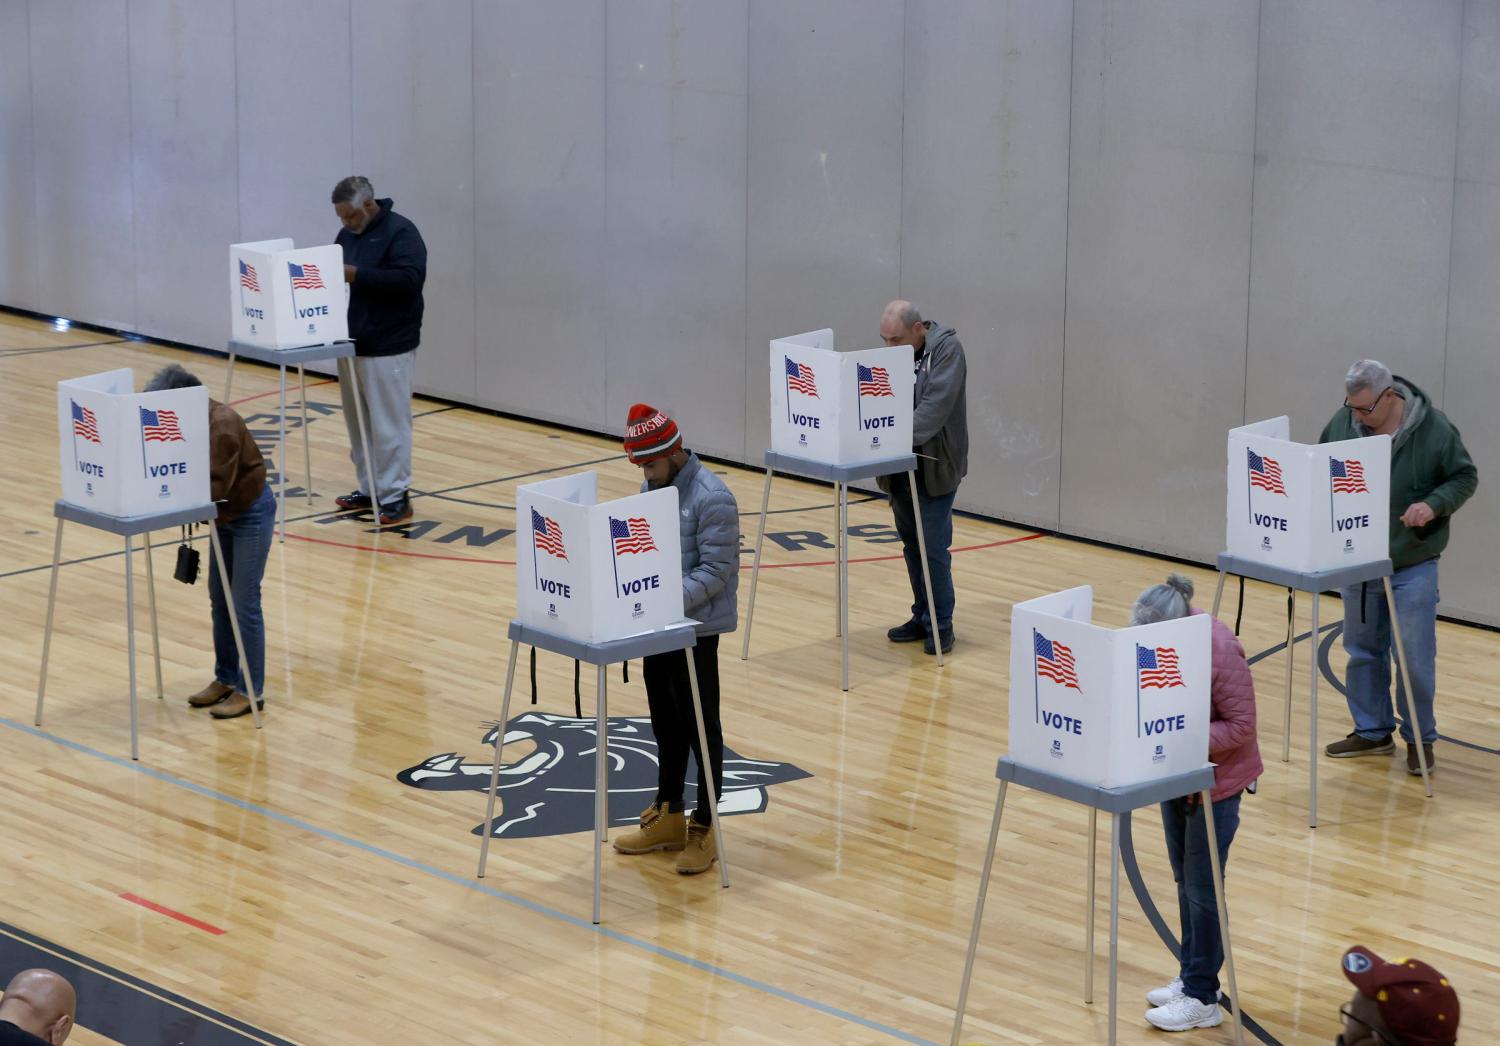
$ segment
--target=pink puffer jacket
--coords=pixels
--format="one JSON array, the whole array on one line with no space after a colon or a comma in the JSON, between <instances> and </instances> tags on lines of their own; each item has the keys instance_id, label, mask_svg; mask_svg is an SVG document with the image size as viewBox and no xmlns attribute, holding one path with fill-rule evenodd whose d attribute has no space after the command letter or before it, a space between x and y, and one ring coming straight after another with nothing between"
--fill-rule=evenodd
<instances>
[{"instance_id":1,"label":"pink puffer jacket","mask_svg":"<svg viewBox=\"0 0 1500 1046\"><path fill-rule=\"evenodd\" d=\"M1209 758L1216 764L1215 785L1212 797L1217 802L1242 790L1262 774L1263 766L1258 746L1254 681L1241 644L1229 626L1215 618L1212 622L1211 712ZM1204 614L1202 610L1194 609L1192 614Z\"/></svg>"}]
</instances>

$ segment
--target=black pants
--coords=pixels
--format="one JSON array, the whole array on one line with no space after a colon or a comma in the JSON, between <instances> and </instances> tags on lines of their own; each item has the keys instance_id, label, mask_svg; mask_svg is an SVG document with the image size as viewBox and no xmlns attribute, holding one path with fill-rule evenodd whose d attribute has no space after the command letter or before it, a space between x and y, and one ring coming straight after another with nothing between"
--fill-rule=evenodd
<instances>
[{"instance_id":1,"label":"black pants","mask_svg":"<svg viewBox=\"0 0 1500 1046\"><path fill-rule=\"evenodd\" d=\"M644 657L643 668L651 721L658 748L659 767L657 801L668 805L673 812L684 810L684 793L690 752L696 755L698 738L685 650ZM715 795L722 797L723 765L723 742L719 711L720 689L717 658L719 635L699 636L693 650L708 746L714 774ZM706 781L700 764L697 783L698 809L693 817L701 824L711 824Z\"/></svg>"}]
</instances>

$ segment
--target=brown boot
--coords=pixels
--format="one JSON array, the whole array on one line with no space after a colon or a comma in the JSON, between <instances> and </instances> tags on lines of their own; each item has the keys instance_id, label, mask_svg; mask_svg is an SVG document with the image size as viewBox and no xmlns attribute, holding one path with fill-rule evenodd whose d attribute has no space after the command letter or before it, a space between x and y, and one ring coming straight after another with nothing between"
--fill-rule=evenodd
<instances>
[{"instance_id":1,"label":"brown boot","mask_svg":"<svg viewBox=\"0 0 1500 1046\"><path fill-rule=\"evenodd\" d=\"M188 698L188 703L191 707L198 708L208 707L216 704L234 692L232 687L214 680L201 690Z\"/></svg>"},{"instance_id":2,"label":"brown boot","mask_svg":"<svg viewBox=\"0 0 1500 1046\"><path fill-rule=\"evenodd\" d=\"M611 843L618 852L629 854L639 854L663 850L680 850L684 848L687 833L684 812L670 812L662 805L655 802L640 815L641 828L617 837Z\"/></svg>"},{"instance_id":3,"label":"brown boot","mask_svg":"<svg viewBox=\"0 0 1500 1046\"><path fill-rule=\"evenodd\" d=\"M230 719L250 714L251 710L249 697L242 692L234 691L231 695L211 708L210 715L216 719ZM256 701L256 710L264 710L264 699Z\"/></svg>"},{"instance_id":4,"label":"brown boot","mask_svg":"<svg viewBox=\"0 0 1500 1046\"><path fill-rule=\"evenodd\" d=\"M1407 743L1406 764L1409 775L1421 776L1421 766L1418 759L1416 745L1412 743ZM1436 767L1433 752L1433 745L1429 743L1424 743L1423 748L1429 774L1435 772Z\"/></svg>"},{"instance_id":5,"label":"brown boot","mask_svg":"<svg viewBox=\"0 0 1500 1046\"><path fill-rule=\"evenodd\" d=\"M685 847L676 860L676 871L680 874L688 875L697 874L707 871L718 857L713 826L702 825L694 820L689 823Z\"/></svg>"}]
</instances>

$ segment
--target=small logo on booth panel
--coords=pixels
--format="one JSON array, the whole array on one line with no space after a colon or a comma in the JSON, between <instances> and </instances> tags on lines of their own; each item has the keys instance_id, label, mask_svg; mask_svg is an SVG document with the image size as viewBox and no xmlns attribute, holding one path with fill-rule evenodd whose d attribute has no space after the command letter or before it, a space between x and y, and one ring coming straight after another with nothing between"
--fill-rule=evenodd
<instances>
[{"instance_id":1,"label":"small logo on booth panel","mask_svg":"<svg viewBox=\"0 0 1500 1046\"><path fill-rule=\"evenodd\" d=\"M1062 741L1058 739L1053 739L1049 754L1055 758L1063 758Z\"/></svg>"},{"instance_id":2,"label":"small logo on booth panel","mask_svg":"<svg viewBox=\"0 0 1500 1046\"><path fill-rule=\"evenodd\" d=\"M507 751L519 742L534 741L535 748L502 765L498 784L504 810L489 827L492 837L531 838L585 832L594 828L596 721L542 713L527 713L511 719L505 735ZM611 766L608 801L609 824L635 824L641 808L657 788L658 754L649 718L609 717L607 731ZM769 807L768 787L814 776L791 763L745 758L726 746L724 750L723 793L719 798L720 815L760 813ZM489 785L493 754L479 762L469 762L454 751L430 757L396 774L402 784L431 791L485 792ZM690 757L684 800L689 810L696 805L696 760ZM490 726L482 742L488 747L497 744L498 727ZM483 834L486 825L474 826L472 834Z\"/></svg>"},{"instance_id":3,"label":"small logo on booth panel","mask_svg":"<svg viewBox=\"0 0 1500 1046\"><path fill-rule=\"evenodd\" d=\"M880 446L880 437L877 435L872 435L870 444L872 448L876 448Z\"/></svg>"},{"instance_id":4,"label":"small logo on booth panel","mask_svg":"<svg viewBox=\"0 0 1500 1046\"><path fill-rule=\"evenodd\" d=\"M95 492L92 482L86 482L86 494L89 496L93 496Z\"/></svg>"},{"instance_id":5,"label":"small logo on booth panel","mask_svg":"<svg viewBox=\"0 0 1500 1046\"><path fill-rule=\"evenodd\" d=\"M803 433L799 433L799 437L798 441L800 445L806 446L808 443L807 436L805 432L801 432Z\"/></svg>"},{"instance_id":6,"label":"small logo on booth panel","mask_svg":"<svg viewBox=\"0 0 1500 1046\"><path fill-rule=\"evenodd\" d=\"M1166 758L1163 745L1157 744L1155 748L1152 761L1155 763L1160 763L1164 762Z\"/></svg>"},{"instance_id":7,"label":"small logo on booth panel","mask_svg":"<svg viewBox=\"0 0 1500 1046\"><path fill-rule=\"evenodd\" d=\"M558 617L557 608L555 601L548 604L547 615L554 618Z\"/></svg>"},{"instance_id":8,"label":"small logo on booth panel","mask_svg":"<svg viewBox=\"0 0 1500 1046\"><path fill-rule=\"evenodd\" d=\"M637 618L644 616L643 604L640 602L635 602L632 612L632 617Z\"/></svg>"},{"instance_id":9,"label":"small logo on booth panel","mask_svg":"<svg viewBox=\"0 0 1500 1046\"><path fill-rule=\"evenodd\" d=\"M1272 547L1272 543L1269 536L1263 536L1261 544L1262 551L1269 551Z\"/></svg>"},{"instance_id":10,"label":"small logo on booth panel","mask_svg":"<svg viewBox=\"0 0 1500 1046\"><path fill-rule=\"evenodd\" d=\"M1354 551L1354 544L1352 539L1346 539L1343 550L1345 554L1352 554Z\"/></svg>"},{"instance_id":11,"label":"small logo on booth panel","mask_svg":"<svg viewBox=\"0 0 1500 1046\"><path fill-rule=\"evenodd\" d=\"M162 484L160 488L159 497L162 498L168 498L170 495L170 489L168 484Z\"/></svg>"}]
</instances>

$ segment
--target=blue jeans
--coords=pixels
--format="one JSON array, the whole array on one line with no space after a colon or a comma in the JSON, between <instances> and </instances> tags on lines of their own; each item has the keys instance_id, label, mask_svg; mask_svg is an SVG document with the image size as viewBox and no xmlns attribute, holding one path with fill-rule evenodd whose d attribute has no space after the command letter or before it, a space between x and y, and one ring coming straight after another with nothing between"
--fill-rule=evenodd
<instances>
[{"instance_id":1,"label":"blue jeans","mask_svg":"<svg viewBox=\"0 0 1500 1046\"><path fill-rule=\"evenodd\" d=\"M225 558L235 612L241 632L251 679L258 697L264 698L264 678L265 629L261 606L261 582L273 537L276 513L276 502L269 483L249 509L229 523L219 525L219 537ZM248 694L216 562L211 549L209 563L209 593L211 602L216 681Z\"/></svg>"},{"instance_id":2,"label":"blue jeans","mask_svg":"<svg viewBox=\"0 0 1500 1046\"><path fill-rule=\"evenodd\" d=\"M936 611L936 619L939 629L951 629L955 600L951 569L952 514L956 491L939 497L928 496L919 477L918 484L918 500ZM916 526L916 517L912 507L909 478L902 473L890 477L890 500L896 528L902 540L904 557L914 597L912 617L926 627L929 621Z\"/></svg>"},{"instance_id":3,"label":"blue jeans","mask_svg":"<svg viewBox=\"0 0 1500 1046\"><path fill-rule=\"evenodd\" d=\"M1391 687L1393 642L1383 584L1378 580L1341 590L1344 608L1343 644L1348 656L1346 675L1346 697L1357 735L1377 741L1391 734L1397 725L1392 708ZM1394 571L1391 581L1422 739L1428 744L1437 740L1434 710L1436 637L1436 611L1439 599L1437 558ZM1400 734L1407 743L1414 741L1411 724L1406 721L1405 689L1398 675L1396 709L1400 716Z\"/></svg>"},{"instance_id":4,"label":"blue jeans","mask_svg":"<svg viewBox=\"0 0 1500 1046\"><path fill-rule=\"evenodd\" d=\"M1181 926L1181 949L1180 972L1184 993L1209 1006L1216 1001L1220 986L1218 974L1224 958L1203 808L1200 801L1190 812L1186 797L1162 803L1161 810L1169 858L1177 887ZM1221 870L1226 868L1229 847L1239 825L1240 794L1212 803Z\"/></svg>"}]
</instances>

